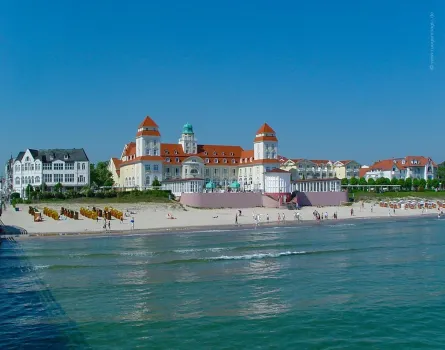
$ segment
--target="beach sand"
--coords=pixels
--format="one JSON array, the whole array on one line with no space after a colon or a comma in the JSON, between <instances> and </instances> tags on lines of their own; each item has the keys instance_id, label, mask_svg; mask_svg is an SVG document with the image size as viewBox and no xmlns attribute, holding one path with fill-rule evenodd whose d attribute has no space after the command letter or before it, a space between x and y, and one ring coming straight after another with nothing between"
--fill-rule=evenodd
<instances>
[{"instance_id":1,"label":"beach sand","mask_svg":"<svg viewBox=\"0 0 445 350\"><path fill-rule=\"evenodd\" d=\"M178 204L161 204L140 203L136 204L117 204L109 206L129 214L122 223L116 219L111 220L111 230L107 229L108 233L125 233L132 232L130 219L134 217L134 232L146 231L155 232L183 230L216 227L225 227L229 228L235 226L235 219L238 209L234 208L228 209L207 209L185 208ZM56 221L43 215L43 222L34 222L32 215L28 214L28 205L19 205L20 211L14 211L12 207L8 207L1 218L5 225L16 226L23 228L31 235L88 234L95 234L107 232L103 229L104 220L100 218L98 222L82 216L78 220L68 219ZM333 215L337 211L338 220L368 218L399 218L429 214L437 214L437 209L432 209L425 212L420 209L410 209L406 210L396 209L395 214L392 209L383 208L374 203L364 203L364 209L360 203L356 203L351 206L335 206L319 208L311 207L304 207L299 210L301 221L305 223L315 222L313 214L315 209L320 213L328 212L328 221L334 222ZM290 225L298 223L294 216L295 211L281 208L259 208L241 209L242 215L238 217L238 225L255 227L254 215L260 215L260 226L267 225L266 215L269 215L269 225L283 224ZM42 203L35 206L42 211L45 206L59 211L62 204ZM77 211L86 204L79 204L71 203L68 208ZM169 219L168 214L172 215L176 219ZM103 209L107 205L101 204L99 208ZM283 212L285 216L285 223L282 222ZM278 213L282 218L278 223ZM351 208L355 210L351 217Z\"/></svg>"}]
</instances>

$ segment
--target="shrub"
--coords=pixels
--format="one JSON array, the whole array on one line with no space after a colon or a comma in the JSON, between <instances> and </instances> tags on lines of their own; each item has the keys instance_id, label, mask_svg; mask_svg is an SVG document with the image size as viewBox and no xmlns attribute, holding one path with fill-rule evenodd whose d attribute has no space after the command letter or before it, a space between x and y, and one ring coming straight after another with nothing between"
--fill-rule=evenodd
<instances>
[{"instance_id":1,"label":"shrub","mask_svg":"<svg viewBox=\"0 0 445 350\"><path fill-rule=\"evenodd\" d=\"M16 199L20 199L20 194L16 192L15 192L11 194L11 200Z\"/></svg>"}]
</instances>

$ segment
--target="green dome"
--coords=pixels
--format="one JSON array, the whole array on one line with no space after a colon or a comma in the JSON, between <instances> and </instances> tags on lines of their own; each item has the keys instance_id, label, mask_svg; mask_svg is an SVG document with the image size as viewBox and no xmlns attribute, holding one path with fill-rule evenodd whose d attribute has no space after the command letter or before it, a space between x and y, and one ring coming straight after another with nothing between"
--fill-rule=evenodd
<instances>
[{"instance_id":1,"label":"green dome","mask_svg":"<svg viewBox=\"0 0 445 350\"><path fill-rule=\"evenodd\" d=\"M191 134L195 133L193 131L193 127L190 123L186 123L183 127L183 132L181 133L186 134Z\"/></svg>"}]
</instances>

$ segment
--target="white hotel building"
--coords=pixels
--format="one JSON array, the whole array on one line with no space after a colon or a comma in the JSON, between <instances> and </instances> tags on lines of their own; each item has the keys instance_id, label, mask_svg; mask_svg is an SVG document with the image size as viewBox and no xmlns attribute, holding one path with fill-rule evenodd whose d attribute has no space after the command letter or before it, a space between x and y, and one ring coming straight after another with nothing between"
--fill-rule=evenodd
<instances>
[{"instance_id":1,"label":"white hotel building","mask_svg":"<svg viewBox=\"0 0 445 350\"><path fill-rule=\"evenodd\" d=\"M49 149L43 150L27 149L26 151L20 152L14 161L13 166L13 192L19 193L22 198L25 196L25 191L28 186L39 187L45 184L50 191L59 182L64 188L75 189L79 189L90 184L90 163L84 149Z\"/></svg>"}]
</instances>

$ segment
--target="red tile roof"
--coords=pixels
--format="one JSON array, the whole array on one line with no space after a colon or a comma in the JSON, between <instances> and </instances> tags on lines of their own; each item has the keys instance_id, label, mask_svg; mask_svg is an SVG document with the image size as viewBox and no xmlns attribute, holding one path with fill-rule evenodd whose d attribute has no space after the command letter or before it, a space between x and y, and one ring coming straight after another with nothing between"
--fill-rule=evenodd
<instances>
[{"instance_id":1,"label":"red tile roof","mask_svg":"<svg viewBox=\"0 0 445 350\"><path fill-rule=\"evenodd\" d=\"M161 135L159 131L157 130L141 130L137 132L136 136L156 136L160 137Z\"/></svg>"},{"instance_id":2,"label":"red tile roof","mask_svg":"<svg viewBox=\"0 0 445 350\"><path fill-rule=\"evenodd\" d=\"M112 158L113 163L116 169L119 169L120 165L123 162L120 159L116 158Z\"/></svg>"},{"instance_id":3,"label":"red tile roof","mask_svg":"<svg viewBox=\"0 0 445 350\"><path fill-rule=\"evenodd\" d=\"M325 164L326 164L332 161L328 160L309 160L312 162L318 165Z\"/></svg>"},{"instance_id":4,"label":"red tile roof","mask_svg":"<svg viewBox=\"0 0 445 350\"><path fill-rule=\"evenodd\" d=\"M374 170L378 170L387 171L391 170L395 165L397 169L401 170L412 167L425 167L428 163L430 159L433 165L433 166L437 166L431 159L423 156L408 156L404 158L396 158L390 159L380 160L374 163L367 171ZM417 164L413 163L417 160Z\"/></svg>"},{"instance_id":5,"label":"red tile roof","mask_svg":"<svg viewBox=\"0 0 445 350\"><path fill-rule=\"evenodd\" d=\"M359 178L360 178L364 177L367 172L370 171L370 168L360 168L359 171Z\"/></svg>"},{"instance_id":6,"label":"red tile roof","mask_svg":"<svg viewBox=\"0 0 445 350\"><path fill-rule=\"evenodd\" d=\"M140 123L139 128L150 127L158 128L158 126L153 120L150 116L146 116L142 122Z\"/></svg>"},{"instance_id":7,"label":"red tile roof","mask_svg":"<svg viewBox=\"0 0 445 350\"><path fill-rule=\"evenodd\" d=\"M256 135L267 133L271 133L275 134L275 131L266 123L264 123L258 130L256 133Z\"/></svg>"},{"instance_id":8,"label":"red tile roof","mask_svg":"<svg viewBox=\"0 0 445 350\"><path fill-rule=\"evenodd\" d=\"M125 145L125 156L130 157L128 156L136 155L136 144L135 142L131 142Z\"/></svg>"},{"instance_id":9,"label":"red tile roof","mask_svg":"<svg viewBox=\"0 0 445 350\"><path fill-rule=\"evenodd\" d=\"M277 168L274 168L268 171L265 172L267 173L289 173L288 171Z\"/></svg>"}]
</instances>

